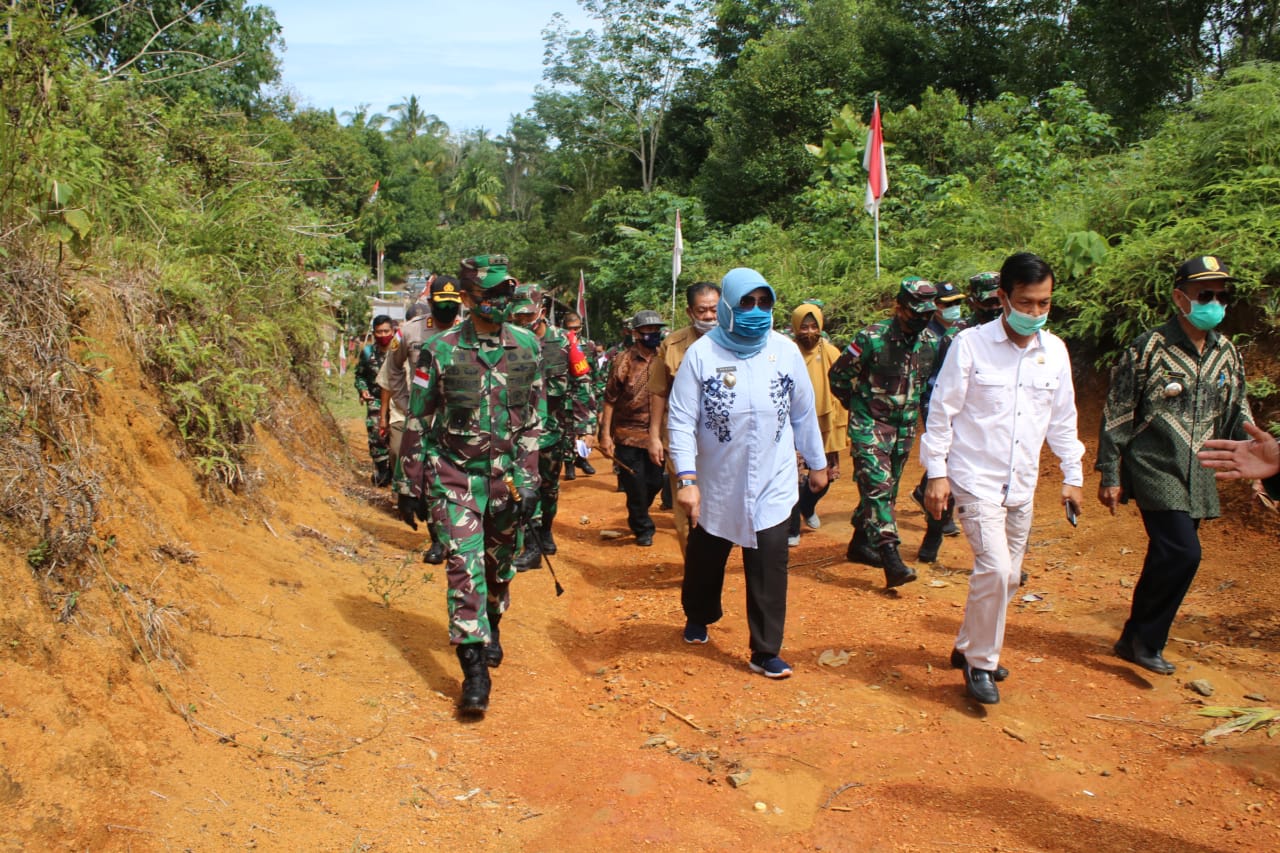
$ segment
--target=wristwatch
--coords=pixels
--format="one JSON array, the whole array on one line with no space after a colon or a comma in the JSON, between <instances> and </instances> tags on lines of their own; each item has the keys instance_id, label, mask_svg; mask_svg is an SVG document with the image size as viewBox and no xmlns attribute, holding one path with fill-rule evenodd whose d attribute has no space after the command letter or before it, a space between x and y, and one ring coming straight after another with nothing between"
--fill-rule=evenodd
<instances>
[{"instance_id":1,"label":"wristwatch","mask_svg":"<svg viewBox=\"0 0 1280 853\"><path fill-rule=\"evenodd\" d=\"M684 478L677 480L677 490L683 489L690 486L697 486L697 480L695 479Z\"/></svg>"}]
</instances>

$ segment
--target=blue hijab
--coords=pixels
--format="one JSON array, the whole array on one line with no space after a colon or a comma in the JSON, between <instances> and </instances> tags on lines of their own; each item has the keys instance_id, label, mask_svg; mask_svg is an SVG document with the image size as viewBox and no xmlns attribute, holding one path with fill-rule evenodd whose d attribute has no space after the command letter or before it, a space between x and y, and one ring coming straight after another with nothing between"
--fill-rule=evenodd
<instances>
[{"instance_id":1,"label":"blue hijab","mask_svg":"<svg viewBox=\"0 0 1280 853\"><path fill-rule=\"evenodd\" d=\"M762 335L750 337L734 332L734 311L743 296L759 288L764 288L776 299L776 293L759 272L748 268L734 268L725 275L721 283L722 297L717 307L717 326L708 333L715 342L743 358L750 358L762 350L768 341L771 332L767 331Z\"/></svg>"}]
</instances>

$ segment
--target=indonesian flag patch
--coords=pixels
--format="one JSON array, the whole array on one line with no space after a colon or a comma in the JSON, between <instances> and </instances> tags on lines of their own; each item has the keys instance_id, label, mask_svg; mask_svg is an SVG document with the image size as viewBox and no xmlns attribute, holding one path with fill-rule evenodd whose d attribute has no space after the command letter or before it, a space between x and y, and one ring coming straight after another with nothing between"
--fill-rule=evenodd
<instances>
[{"instance_id":1,"label":"indonesian flag patch","mask_svg":"<svg viewBox=\"0 0 1280 853\"><path fill-rule=\"evenodd\" d=\"M420 367L415 370L412 382L413 385L421 387L425 387L428 385L429 373L424 369Z\"/></svg>"},{"instance_id":2,"label":"indonesian flag patch","mask_svg":"<svg viewBox=\"0 0 1280 853\"><path fill-rule=\"evenodd\" d=\"M860 358L861 352L861 348L854 342L850 342L847 347L848 352L852 354L856 358Z\"/></svg>"}]
</instances>

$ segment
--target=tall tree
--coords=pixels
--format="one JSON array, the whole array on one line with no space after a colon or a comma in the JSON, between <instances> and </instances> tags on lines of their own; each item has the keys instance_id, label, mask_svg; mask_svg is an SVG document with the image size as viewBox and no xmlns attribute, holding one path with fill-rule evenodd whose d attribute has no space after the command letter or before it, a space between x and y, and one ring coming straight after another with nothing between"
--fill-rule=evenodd
<instances>
[{"instance_id":1,"label":"tall tree","mask_svg":"<svg viewBox=\"0 0 1280 853\"><path fill-rule=\"evenodd\" d=\"M279 80L280 62L276 50L283 47L281 28L269 7L249 4L242 0L153 0L145 3L116 0L73 0L52 5L57 13L67 16L67 29L87 62L101 74L102 80L128 75L175 99L191 89L203 93L219 105L249 110L260 101L263 87Z\"/></svg>"},{"instance_id":2,"label":"tall tree","mask_svg":"<svg viewBox=\"0 0 1280 853\"><path fill-rule=\"evenodd\" d=\"M600 24L600 30L571 31L563 15L557 14L543 34L545 45L544 78L551 87L540 94L562 94L579 101L582 121L579 131L595 148L622 151L634 158L639 169L639 183L644 192L652 191L662 131L673 93L683 71L694 64L698 15L687 3L668 0L578 0L583 9Z\"/></svg>"}]
</instances>

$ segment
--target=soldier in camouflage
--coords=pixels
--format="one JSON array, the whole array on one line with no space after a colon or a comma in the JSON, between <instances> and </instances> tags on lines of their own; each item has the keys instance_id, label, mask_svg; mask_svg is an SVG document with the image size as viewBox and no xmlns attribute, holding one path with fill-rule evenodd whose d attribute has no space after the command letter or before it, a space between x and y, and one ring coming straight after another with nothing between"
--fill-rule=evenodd
<instances>
[{"instance_id":1,"label":"soldier in camouflage","mask_svg":"<svg viewBox=\"0 0 1280 853\"><path fill-rule=\"evenodd\" d=\"M967 296L948 280L935 283L937 294L935 301L938 308L928 327L939 339L938 352L921 401L921 421L927 423L930 397L950 344L963 323L962 304ZM944 536L958 536L960 531L953 518L954 505L950 505L945 509L940 519L934 519L924 507L924 492L928 477L925 471L919 484L911 493L911 497L925 513L926 534L918 552L918 561L931 563L935 562Z\"/></svg>"},{"instance_id":2,"label":"soldier in camouflage","mask_svg":"<svg viewBox=\"0 0 1280 853\"><path fill-rule=\"evenodd\" d=\"M1003 311L999 300L1000 276L999 272L985 272L969 277L969 300L970 313L959 321L954 327L956 333L965 329L984 324L1000 317Z\"/></svg>"},{"instance_id":3,"label":"soldier in camouflage","mask_svg":"<svg viewBox=\"0 0 1280 853\"><path fill-rule=\"evenodd\" d=\"M377 315L372 322L374 341L362 347L354 376L354 384L361 401L366 406L366 425L369 453L376 470L371 479L375 486L383 487L391 484L392 474L387 434L381 427L382 410L381 391L377 383L379 371L394 341L394 332L391 318L386 315Z\"/></svg>"},{"instance_id":4,"label":"soldier in camouflage","mask_svg":"<svg viewBox=\"0 0 1280 853\"><path fill-rule=\"evenodd\" d=\"M583 318L575 311L568 311L563 316L563 329L572 346L576 346L582 358L581 365L576 360L571 363L571 371L584 376L591 399L590 406L591 415L594 419L598 412L595 394L595 375L598 370L595 364L596 356L596 345L584 336ZM563 480L575 480L579 469L589 477L596 473L594 468L587 459L576 452L576 445L573 433L566 431L563 442L566 457Z\"/></svg>"},{"instance_id":5,"label":"soldier in camouflage","mask_svg":"<svg viewBox=\"0 0 1280 853\"><path fill-rule=\"evenodd\" d=\"M491 682L488 669L503 662L499 623L510 602L509 589L518 534L538 500L538 448L542 425L538 414L543 391L538 340L530 332L505 322L509 305L518 282L507 273L505 257L490 255L464 260L459 278L470 316L456 327L429 338L423 345L414 378L401 454L401 473L397 483L402 518L413 527L423 512L423 496L430 490L429 508L448 541L447 573L450 640L455 646L464 676L459 710L463 716L478 717L487 712Z\"/></svg>"},{"instance_id":6,"label":"soldier in camouflage","mask_svg":"<svg viewBox=\"0 0 1280 853\"><path fill-rule=\"evenodd\" d=\"M915 571L904 564L898 552L899 538L893 509L903 466L912 446L921 399L936 356L939 340L927 327L936 308L933 283L911 275L900 282L894 315L860 330L829 371L831 390L850 412L849 429L853 467L861 498L851 520L855 529L847 551L848 560L883 567L888 589L917 579Z\"/></svg>"},{"instance_id":7,"label":"soldier in camouflage","mask_svg":"<svg viewBox=\"0 0 1280 853\"><path fill-rule=\"evenodd\" d=\"M516 324L531 331L540 342L544 389L539 408L542 430L539 446L539 466L540 482L538 506L535 518L540 536L536 541L526 536L523 550L513 563L517 572L540 568L542 553L554 554L558 551L551 528L557 512L561 470L571 457L566 454L566 439L580 438L590 445L594 443L595 417L591 409L591 391L584 358L564 332L548 323L543 306L543 294L532 285L520 285L510 312Z\"/></svg>"}]
</instances>

